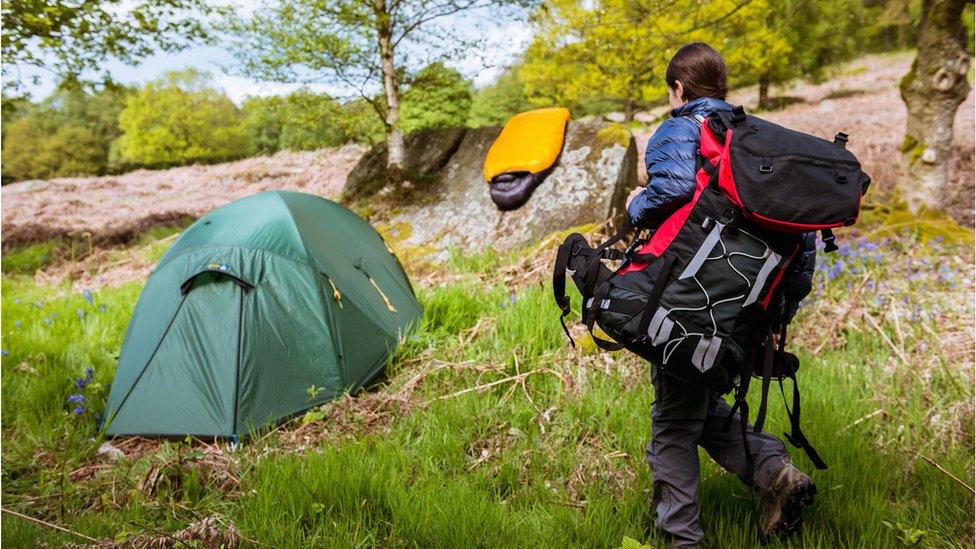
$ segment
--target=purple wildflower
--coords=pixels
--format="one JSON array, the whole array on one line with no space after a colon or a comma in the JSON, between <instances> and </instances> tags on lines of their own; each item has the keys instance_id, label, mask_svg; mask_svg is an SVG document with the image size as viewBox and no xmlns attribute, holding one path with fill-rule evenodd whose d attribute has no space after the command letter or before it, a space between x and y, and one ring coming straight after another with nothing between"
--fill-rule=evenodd
<instances>
[{"instance_id":1,"label":"purple wildflower","mask_svg":"<svg viewBox=\"0 0 976 549\"><path fill-rule=\"evenodd\" d=\"M53 324L53 320L50 318L46 318L45 317L44 322L47 326L51 326Z\"/></svg>"},{"instance_id":2,"label":"purple wildflower","mask_svg":"<svg viewBox=\"0 0 976 549\"><path fill-rule=\"evenodd\" d=\"M80 404L85 402L86 398L83 394L73 394L68 397L67 401L71 403Z\"/></svg>"},{"instance_id":3,"label":"purple wildflower","mask_svg":"<svg viewBox=\"0 0 976 549\"><path fill-rule=\"evenodd\" d=\"M105 312L107 309L106 305L103 304L99 306L99 311L101 312Z\"/></svg>"},{"instance_id":4,"label":"purple wildflower","mask_svg":"<svg viewBox=\"0 0 976 549\"><path fill-rule=\"evenodd\" d=\"M80 406L76 406L72 412L72 413L76 415L80 415L84 413L85 412L85 408L84 407L79 405Z\"/></svg>"},{"instance_id":5,"label":"purple wildflower","mask_svg":"<svg viewBox=\"0 0 976 549\"><path fill-rule=\"evenodd\" d=\"M0 350L0 356L7 356L9 353L9 351L5 349L1 349L3 350Z\"/></svg>"},{"instance_id":6,"label":"purple wildflower","mask_svg":"<svg viewBox=\"0 0 976 549\"><path fill-rule=\"evenodd\" d=\"M79 319L83 319L85 315L85 311L83 309L79 308L78 308L76 312L77 315Z\"/></svg>"},{"instance_id":7,"label":"purple wildflower","mask_svg":"<svg viewBox=\"0 0 976 549\"><path fill-rule=\"evenodd\" d=\"M22 321L20 320L15 320L14 324L15 328L21 328L22 326Z\"/></svg>"},{"instance_id":8,"label":"purple wildflower","mask_svg":"<svg viewBox=\"0 0 976 549\"><path fill-rule=\"evenodd\" d=\"M91 380L93 377L94 371L92 367L89 367L85 369L85 375L87 379Z\"/></svg>"},{"instance_id":9,"label":"purple wildflower","mask_svg":"<svg viewBox=\"0 0 976 549\"><path fill-rule=\"evenodd\" d=\"M75 386L79 389L83 389L88 385L89 381L88 379L82 378L77 378L75 381Z\"/></svg>"},{"instance_id":10,"label":"purple wildflower","mask_svg":"<svg viewBox=\"0 0 976 549\"><path fill-rule=\"evenodd\" d=\"M89 289L85 288L81 291L83 299L86 301L90 304L93 304L93 295L92 293Z\"/></svg>"}]
</instances>

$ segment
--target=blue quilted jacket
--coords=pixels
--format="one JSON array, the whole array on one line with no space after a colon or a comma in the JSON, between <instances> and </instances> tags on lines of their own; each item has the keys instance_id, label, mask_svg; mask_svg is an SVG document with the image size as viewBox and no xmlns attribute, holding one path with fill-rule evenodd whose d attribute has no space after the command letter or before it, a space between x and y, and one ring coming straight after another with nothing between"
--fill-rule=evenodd
<instances>
[{"instance_id":1,"label":"blue quilted jacket","mask_svg":"<svg viewBox=\"0 0 976 549\"><path fill-rule=\"evenodd\" d=\"M634 226L653 228L693 197L695 186L695 169L700 130L696 116L706 117L717 111L732 111L732 105L720 99L704 97L689 102L671 111L672 117L661 124L650 139L646 148L645 159L648 181L644 192L635 197L627 209ZM810 292L815 265L816 247L815 234L805 234L803 255L786 277L784 293L785 301L782 305L785 318L790 319L794 315L800 301Z\"/></svg>"}]
</instances>

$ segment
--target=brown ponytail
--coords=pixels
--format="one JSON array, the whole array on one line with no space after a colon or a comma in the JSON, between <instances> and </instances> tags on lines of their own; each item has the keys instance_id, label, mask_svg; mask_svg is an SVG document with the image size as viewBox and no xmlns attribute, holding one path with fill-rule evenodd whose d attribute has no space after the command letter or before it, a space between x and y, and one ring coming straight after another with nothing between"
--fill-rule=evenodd
<instances>
[{"instance_id":1,"label":"brown ponytail","mask_svg":"<svg viewBox=\"0 0 976 549\"><path fill-rule=\"evenodd\" d=\"M711 97L725 100L728 91L727 78L727 67L722 57L714 48L703 42L694 42L681 47L670 61L666 69L665 80L670 89L674 89L678 80L683 84L683 99L689 101L703 97Z\"/></svg>"}]
</instances>

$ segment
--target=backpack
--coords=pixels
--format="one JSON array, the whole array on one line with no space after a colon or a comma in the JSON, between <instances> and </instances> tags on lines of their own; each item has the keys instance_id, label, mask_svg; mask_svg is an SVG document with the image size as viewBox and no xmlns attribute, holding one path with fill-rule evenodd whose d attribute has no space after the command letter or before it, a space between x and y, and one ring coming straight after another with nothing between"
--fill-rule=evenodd
<instances>
[{"instance_id":1,"label":"backpack","mask_svg":"<svg viewBox=\"0 0 976 549\"><path fill-rule=\"evenodd\" d=\"M568 273L582 295L581 318L598 346L606 350L626 349L646 359L668 375L722 394L735 390L735 402L724 426L728 430L735 412L739 411L743 436L747 427L748 407L745 398L753 375L762 379L762 396L754 428L761 431L765 418L770 381L793 381L793 406L786 406L792 428L787 438L794 446L804 449L818 469L827 467L799 428L800 404L795 375L800 361L785 350L787 322L780 306L784 276L801 251L803 233L821 230L827 253L836 249L832 228L852 225L857 219L862 197L871 182L852 153L846 149L847 135L840 132L832 142L746 115L742 107L697 119L701 126L696 168L696 186L692 199L667 217L654 231L640 230L625 250L612 247L634 231L627 218L619 232L593 249L578 232L569 236L558 249L553 278L554 297L562 312L560 320L572 344L565 320L571 305L565 291ZM592 333L595 324L616 341L608 341ZM614 272L600 260L623 261Z\"/></svg>"}]
</instances>

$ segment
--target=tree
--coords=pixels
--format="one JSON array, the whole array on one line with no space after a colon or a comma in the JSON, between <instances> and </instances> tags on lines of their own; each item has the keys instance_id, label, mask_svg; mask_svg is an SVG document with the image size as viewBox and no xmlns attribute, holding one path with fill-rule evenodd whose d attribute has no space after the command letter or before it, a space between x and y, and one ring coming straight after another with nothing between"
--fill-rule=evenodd
<instances>
[{"instance_id":1,"label":"tree","mask_svg":"<svg viewBox=\"0 0 976 549\"><path fill-rule=\"evenodd\" d=\"M849 57L859 51L866 39L865 26L867 17L863 2L855 0L833 0L829 2L812 2L808 0L752 0L744 4L727 18L703 32L699 37L710 42L723 53L729 65L731 79L738 84L757 82L759 86L758 101L760 109L772 108L769 94L771 85L784 82L797 77L820 77L826 68Z\"/></svg>"},{"instance_id":2,"label":"tree","mask_svg":"<svg viewBox=\"0 0 976 549\"><path fill-rule=\"evenodd\" d=\"M642 8L626 0L599 0L592 2L577 0L552 0L534 16L536 34L526 53L525 62L517 74L524 83L529 102L537 106L565 105L573 108L586 99L612 98L624 107L626 120L632 119L635 108L664 93L663 72L666 46L662 34L651 31L657 24L673 26L666 18L656 21L643 17Z\"/></svg>"},{"instance_id":3,"label":"tree","mask_svg":"<svg viewBox=\"0 0 976 549\"><path fill-rule=\"evenodd\" d=\"M267 154L276 152L281 149L280 139L284 121L285 101L282 96L271 96L267 97L247 97L242 104L243 119L242 126L247 141L250 154Z\"/></svg>"},{"instance_id":4,"label":"tree","mask_svg":"<svg viewBox=\"0 0 976 549\"><path fill-rule=\"evenodd\" d=\"M476 17L490 13L492 21L502 22L520 14L519 0L346 0L331 2L315 0L275 0L248 18L231 20L226 28L239 39L233 49L245 74L268 80L309 83L322 82L338 86L357 95L375 110L384 123L388 142L388 169L393 180L399 180L404 162L400 111L401 93L412 72L434 61L461 57L477 51L478 40L464 34L450 19L463 16ZM382 89L382 96L374 95L377 89Z\"/></svg>"},{"instance_id":5,"label":"tree","mask_svg":"<svg viewBox=\"0 0 976 549\"><path fill-rule=\"evenodd\" d=\"M211 86L208 74L192 69L182 71L167 72L161 79L151 82L136 93L128 97L118 120L123 135L118 139L118 152L123 162L155 166L182 164L200 161L209 162L241 157L246 147L240 112L227 96Z\"/></svg>"},{"instance_id":6,"label":"tree","mask_svg":"<svg viewBox=\"0 0 976 549\"><path fill-rule=\"evenodd\" d=\"M107 146L94 131L84 126L65 124L53 129L37 123L40 116L36 113L23 117L12 123L5 132L9 137L5 142L3 148L3 172L4 178L11 181L31 179L98 174L104 172L107 162Z\"/></svg>"},{"instance_id":7,"label":"tree","mask_svg":"<svg viewBox=\"0 0 976 549\"><path fill-rule=\"evenodd\" d=\"M79 76L88 70L109 79L103 63L109 58L132 64L159 50L170 51L178 50L207 37L206 19L209 15L221 13L225 10L203 0L138 0L131 2L120 0L84 1L56 0L2 0L2 36L0 40L5 88L7 93L18 91L20 83L16 66L32 66L42 68L62 78Z\"/></svg>"},{"instance_id":8,"label":"tree","mask_svg":"<svg viewBox=\"0 0 976 549\"><path fill-rule=\"evenodd\" d=\"M362 98L350 100L344 104L337 122L349 140L370 145L374 145L382 141L386 135L386 128L384 119L375 111L372 103Z\"/></svg>"},{"instance_id":9,"label":"tree","mask_svg":"<svg viewBox=\"0 0 976 549\"><path fill-rule=\"evenodd\" d=\"M536 33L519 73L530 102L539 106L558 104L575 107L588 100L611 98L623 107L626 121L631 121L637 108L663 97L665 89L664 74L668 59L683 44L703 37L706 30L729 19L752 0L716 0L709 2L690 0L675 0L665 3L624 0L552 0L534 15Z\"/></svg>"},{"instance_id":10,"label":"tree","mask_svg":"<svg viewBox=\"0 0 976 549\"><path fill-rule=\"evenodd\" d=\"M405 134L428 128L438 128L465 125L470 111L472 100L472 87L470 82L463 77L461 73L438 62L430 65L419 71L403 96L402 111L402 128Z\"/></svg>"},{"instance_id":11,"label":"tree","mask_svg":"<svg viewBox=\"0 0 976 549\"><path fill-rule=\"evenodd\" d=\"M282 149L297 150L309 150L342 144L348 139L339 120L342 115L342 106L326 94L319 94L302 89L285 96L248 97L243 104L243 127L251 153L272 153Z\"/></svg>"},{"instance_id":12,"label":"tree","mask_svg":"<svg viewBox=\"0 0 976 549\"><path fill-rule=\"evenodd\" d=\"M962 12L967 2L963 0L923 0L921 20L916 35L918 51L910 71L903 79L900 86L902 97L908 109L905 139L902 148L903 173L899 185L901 196L913 212L938 208L946 181L948 164L951 151L954 120L957 109L970 92L970 86L967 77L970 66L970 55L967 50L969 37L962 20Z\"/></svg>"},{"instance_id":13,"label":"tree","mask_svg":"<svg viewBox=\"0 0 976 549\"><path fill-rule=\"evenodd\" d=\"M524 84L519 78L517 69L510 69L501 74L496 82L475 92L473 97L468 120L468 126L475 127L501 125L514 115L532 108L524 92Z\"/></svg>"},{"instance_id":14,"label":"tree","mask_svg":"<svg viewBox=\"0 0 976 549\"><path fill-rule=\"evenodd\" d=\"M57 89L40 103L32 103L24 99L20 100L16 110L8 116L8 110L4 109L3 132L3 180L8 181L19 179L101 174L107 172L109 153L112 143L119 135L118 116L124 105L125 97L132 91L122 86L109 85L87 89L72 79L60 83Z\"/></svg>"}]
</instances>

